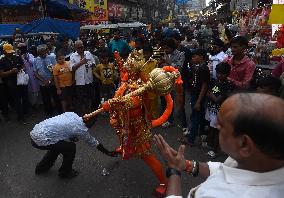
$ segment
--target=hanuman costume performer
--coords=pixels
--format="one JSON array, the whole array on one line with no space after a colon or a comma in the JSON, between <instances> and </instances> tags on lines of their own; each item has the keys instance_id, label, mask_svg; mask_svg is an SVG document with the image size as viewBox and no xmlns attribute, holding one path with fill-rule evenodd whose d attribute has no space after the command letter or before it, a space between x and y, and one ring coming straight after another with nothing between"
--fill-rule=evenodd
<instances>
[{"instance_id":1,"label":"hanuman costume performer","mask_svg":"<svg viewBox=\"0 0 284 198\"><path fill-rule=\"evenodd\" d=\"M165 193L167 180L164 174L163 168L160 162L153 153L151 149L152 135L149 129L162 125L167 120L171 113L173 108L173 102L169 93L175 84L181 85L182 83L178 70L170 66L167 66L163 68L156 68L145 77L146 67L151 59L146 61L143 55L143 50L138 51L134 50L129 56L124 64L122 60L117 52L114 54L120 70L121 85L117 90L113 98L102 104L102 108L90 114L85 115L83 119L87 119L95 115L100 112L107 111L110 113L110 124L115 129L119 139L120 145L116 150L117 152L121 154L123 159L127 160L133 157L139 157L149 166L159 180L160 184L155 190L156 196L163 196ZM151 120L151 112L149 112L149 95L153 94L164 95L167 102L167 107L162 116L155 120Z\"/></svg>"}]
</instances>

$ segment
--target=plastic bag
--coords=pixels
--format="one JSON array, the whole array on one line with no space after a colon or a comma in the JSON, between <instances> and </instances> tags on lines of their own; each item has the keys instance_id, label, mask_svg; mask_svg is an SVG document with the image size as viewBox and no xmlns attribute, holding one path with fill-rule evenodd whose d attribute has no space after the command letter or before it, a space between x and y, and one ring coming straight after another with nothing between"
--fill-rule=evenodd
<instances>
[{"instance_id":1,"label":"plastic bag","mask_svg":"<svg viewBox=\"0 0 284 198\"><path fill-rule=\"evenodd\" d=\"M23 69L22 69L18 72L17 77L17 85L28 85L29 78L28 74L25 73Z\"/></svg>"}]
</instances>

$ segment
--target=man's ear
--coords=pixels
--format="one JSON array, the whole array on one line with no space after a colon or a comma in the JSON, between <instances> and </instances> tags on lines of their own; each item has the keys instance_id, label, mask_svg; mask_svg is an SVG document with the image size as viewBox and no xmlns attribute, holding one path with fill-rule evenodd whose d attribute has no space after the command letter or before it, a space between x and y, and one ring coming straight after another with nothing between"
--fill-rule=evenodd
<instances>
[{"instance_id":1,"label":"man's ear","mask_svg":"<svg viewBox=\"0 0 284 198\"><path fill-rule=\"evenodd\" d=\"M247 135L242 135L239 140L240 144L240 150L239 152L242 157L248 157L252 154L254 149L255 149L255 145L251 138Z\"/></svg>"}]
</instances>

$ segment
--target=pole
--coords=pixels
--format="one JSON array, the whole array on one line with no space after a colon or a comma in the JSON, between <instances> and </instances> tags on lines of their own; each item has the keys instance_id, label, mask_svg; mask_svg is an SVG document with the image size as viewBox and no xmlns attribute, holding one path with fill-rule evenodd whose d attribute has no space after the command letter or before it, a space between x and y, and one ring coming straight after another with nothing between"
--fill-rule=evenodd
<instances>
[{"instance_id":1,"label":"pole","mask_svg":"<svg viewBox=\"0 0 284 198\"><path fill-rule=\"evenodd\" d=\"M40 5L42 9L41 11L42 13L42 18L45 18L46 16L46 4L45 0L40 0Z\"/></svg>"}]
</instances>

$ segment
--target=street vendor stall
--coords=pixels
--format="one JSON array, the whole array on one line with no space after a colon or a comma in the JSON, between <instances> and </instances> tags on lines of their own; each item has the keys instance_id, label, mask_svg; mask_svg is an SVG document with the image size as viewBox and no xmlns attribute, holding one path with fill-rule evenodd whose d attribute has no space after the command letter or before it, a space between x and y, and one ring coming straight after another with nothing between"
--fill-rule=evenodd
<instances>
[{"instance_id":1,"label":"street vendor stall","mask_svg":"<svg viewBox=\"0 0 284 198\"><path fill-rule=\"evenodd\" d=\"M119 29L120 30L122 35L125 35L130 33L131 32L136 29L145 28L147 27L147 25L140 22L134 22L132 23L126 23L108 24L89 25L87 25L81 26L80 29L81 35L92 35L98 33L112 33L117 29Z\"/></svg>"},{"instance_id":2,"label":"street vendor stall","mask_svg":"<svg viewBox=\"0 0 284 198\"><path fill-rule=\"evenodd\" d=\"M131 29L136 28L147 27L147 25L139 22L135 22L133 23L123 23L111 24L107 24L91 25L85 25L80 27L80 31L81 30L96 31L104 29L120 29L133 28Z\"/></svg>"}]
</instances>

